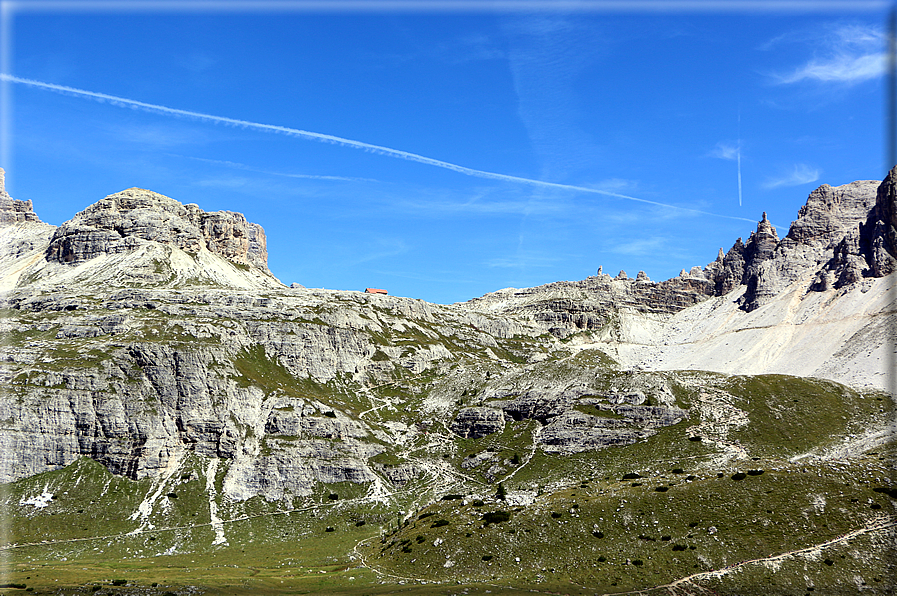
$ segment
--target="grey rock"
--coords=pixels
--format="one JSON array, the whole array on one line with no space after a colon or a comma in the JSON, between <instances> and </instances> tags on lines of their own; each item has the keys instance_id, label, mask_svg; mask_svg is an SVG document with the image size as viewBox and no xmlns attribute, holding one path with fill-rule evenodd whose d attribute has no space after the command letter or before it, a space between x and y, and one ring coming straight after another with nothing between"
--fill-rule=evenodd
<instances>
[{"instance_id":1,"label":"grey rock","mask_svg":"<svg viewBox=\"0 0 897 596\"><path fill-rule=\"evenodd\" d=\"M54 234L47 249L47 261L78 264L104 254L114 254L132 251L148 242L174 247L194 255L204 248L233 262L253 266L267 272L267 255L265 234L260 226L247 222L242 214L226 211L207 213L194 204L183 205L171 198L144 189L132 188L108 196L84 210L58 228Z\"/></svg>"},{"instance_id":2,"label":"grey rock","mask_svg":"<svg viewBox=\"0 0 897 596\"><path fill-rule=\"evenodd\" d=\"M505 425L504 413L500 410L487 407L470 407L461 409L449 429L459 436L466 438L479 438L503 430Z\"/></svg>"}]
</instances>

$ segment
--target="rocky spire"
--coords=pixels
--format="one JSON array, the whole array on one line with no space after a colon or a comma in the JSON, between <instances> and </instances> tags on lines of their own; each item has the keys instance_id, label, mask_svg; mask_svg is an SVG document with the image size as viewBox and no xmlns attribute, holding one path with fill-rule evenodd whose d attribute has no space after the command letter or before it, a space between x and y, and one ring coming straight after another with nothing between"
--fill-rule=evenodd
<instances>
[{"instance_id":1,"label":"rocky spire","mask_svg":"<svg viewBox=\"0 0 897 596\"><path fill-rule=\"evenodd\" d=\"M21 201L13 199L9 195L5 190L5 170L0 167L0 224L9 224L23 222L39 222L40 220L34 212L31 200Z\"/></svg>"}]
</instances>

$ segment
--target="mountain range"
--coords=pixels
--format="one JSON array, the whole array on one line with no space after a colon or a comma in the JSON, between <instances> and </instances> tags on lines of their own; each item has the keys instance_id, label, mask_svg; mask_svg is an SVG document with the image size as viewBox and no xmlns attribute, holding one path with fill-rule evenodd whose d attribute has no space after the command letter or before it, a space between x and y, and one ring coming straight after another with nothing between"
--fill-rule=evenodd
<instances>
[{"instance_id":1,"label":"mountain range","mask_svg":"<svg viewBox=\"0 0 897 596\"><path fill-rule=\"evenodd\" d=\"M0 362L0 516L0 570L11 589L63 593L479 593L520 592L701 594L892 593L897 582L894 398L897 246L897 167L883 180L817 188L782 238L763 213L755 232L706 264L660 282L623 272L523 289L507 288L460 304L438 305L411 298L283 285L268 269L265 231L236 212L211 212L137 187L109 195L57 227L41 222L29 201L16 201L0 186L0 299L3 352Z\"/></svg>"}]
</instances>

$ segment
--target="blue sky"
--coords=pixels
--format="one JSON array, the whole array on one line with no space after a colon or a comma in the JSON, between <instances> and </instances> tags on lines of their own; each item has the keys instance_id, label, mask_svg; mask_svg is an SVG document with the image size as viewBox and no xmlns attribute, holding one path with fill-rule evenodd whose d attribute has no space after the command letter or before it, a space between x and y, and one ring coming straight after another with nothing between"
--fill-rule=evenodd
<instances>
[{"instance_id":1,"label":"blue sky","mask_svg":"<svg viewBox=\"0 0 897 596\"><path fill-rule=\"evenodd\" d=\"M206 209L240 211L267 230L270 269L284 282L338 289L387 288L391 293L448 304L506 287L526 287L605 272L645 272L656 281L708 262L752 231L764 210L783 236L809 192L821 184L841 185L857 179L881 179L886 172L884 127L886 3L806 3L791 11L771 2L758 9L734 9L724 3L656 5L626 12L624 3L536 4L509 3L492 12L473 2L464 11L416 1L401 11L380 2L322 13L294 1L261 11L244 4L206 3L187 11L152 2L124 11L125 3L3 2L1 166L7 170L7 189L15 199L31 199L40 218L57 225L108 194L136 185Z\"/></svg>"}]
</instances>

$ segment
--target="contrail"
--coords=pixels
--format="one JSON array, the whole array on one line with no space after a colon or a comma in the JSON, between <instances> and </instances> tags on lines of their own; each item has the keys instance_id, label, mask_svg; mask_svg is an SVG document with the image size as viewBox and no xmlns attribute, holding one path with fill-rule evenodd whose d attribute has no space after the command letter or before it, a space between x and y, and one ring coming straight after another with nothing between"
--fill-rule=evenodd
<instances>
[{"instance_id":1,"label":"contrail","mask_svg":"<svg viewBox=\"0 0 897 596\"><path fill-rule=\"evenodd\" d=\"M461 174L474 177L512 182L533 186L596 194L698 214L754 223L751 219L720 214L658 202L608 191L581 186L549 182L475 169L405 151L335 136L276 125L266 124L168 107L86 90L28 79L0 72L0 80L91 99L104 103L108 102L115 106L137 108L148 112L190 118L280 134L359 149L373 153L397 158L454 171Z\"/></svg>"}]
</instances>

